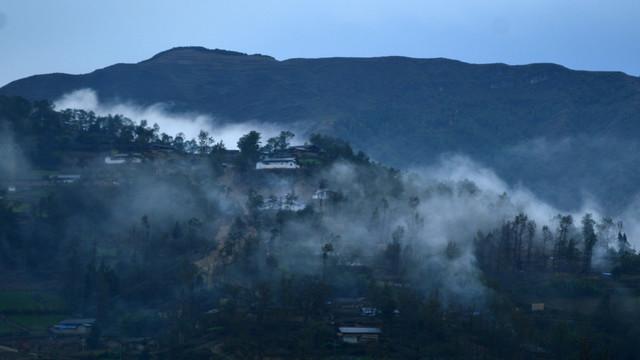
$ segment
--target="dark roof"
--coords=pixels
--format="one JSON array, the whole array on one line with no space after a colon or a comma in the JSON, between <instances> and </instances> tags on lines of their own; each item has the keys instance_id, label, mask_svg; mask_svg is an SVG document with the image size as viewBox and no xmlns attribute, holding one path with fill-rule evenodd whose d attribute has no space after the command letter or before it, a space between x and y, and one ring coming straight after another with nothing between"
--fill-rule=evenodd
<instances>
[{"instance_id":1,"label":"dark roof","mask_svg":"<svg viewBox=\"0 0 640 360\"><path fill-rule=\"evenodd\" d=\"M358 327L339 327L339 331L344 334L378 334L382 333L380 328Z\"/></svg>"}]
</instances>

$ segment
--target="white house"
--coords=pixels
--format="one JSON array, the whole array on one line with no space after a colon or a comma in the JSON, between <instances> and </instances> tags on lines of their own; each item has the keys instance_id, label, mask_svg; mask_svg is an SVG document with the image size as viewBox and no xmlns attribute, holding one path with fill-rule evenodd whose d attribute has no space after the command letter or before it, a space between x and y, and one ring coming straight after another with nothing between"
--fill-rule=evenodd
<instances>
[{"instance_id":1,"label":"white house","mask_svg":"<svg viewBox=\"0 0 640 360\"><path fill-rule=\"evenodd\" d=\"M289 158L265 158L260 161L256 162L256 169L296 169L300 168L299 164L297 163L296 158L293 157Z\"/></svg>"},{"instance_id":2,"label":"white house","mask_svg":"<svg viewBox=\"0 0 640 360\"><path fill-rule=\"evenodd\" d=\"M343 342L352 343L377 342L381 333L381 328L355 327L340 327L338 333L338 337L342 339Z\"/></svg>"},{"instance_id":3,"label":"white house","mask_svg":"<svg viewBox=\"0 0 640 360\"><path fill-rule=\"evenodd\" d=\"M133 163L141 163L142 161L142 157L138 154L115 154L113 155L107 156L104 161L107 164L114 165L118 164Z\"/></svg>"}]
</instances>

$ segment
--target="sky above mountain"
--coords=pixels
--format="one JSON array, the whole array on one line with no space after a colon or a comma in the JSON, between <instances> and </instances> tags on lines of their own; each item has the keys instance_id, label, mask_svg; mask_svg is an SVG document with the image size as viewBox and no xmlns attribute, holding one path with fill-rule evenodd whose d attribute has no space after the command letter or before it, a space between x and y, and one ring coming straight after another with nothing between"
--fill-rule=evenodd
<instances>
[{"instance_id":1,"label":"sky above mountain","mask_svg":"<svg viewBox=\"0 0 640 360\"><path fill-rule=\"evenodd\" d=\"M178 46L200 46L269 55L277 59L329 57L368 57L394 55L423 58L444 57L472 63L506 63L512 65L546 62L557 63L576 70L622 71L634 76L640 75L640 23L636 18L640 11L640 2L628 0L601 1L597 0L525 0L521 1L505 0L479 1L471 0L411 0L401 1L341 0L223 1L194 0L185 2L162 0L122 1L43 0L37 1L3 0L0 7L0 85L31 75L56 72L81 74L116 63L135 63L146 59L161 51Z\"/></svg>"}]
</instances>

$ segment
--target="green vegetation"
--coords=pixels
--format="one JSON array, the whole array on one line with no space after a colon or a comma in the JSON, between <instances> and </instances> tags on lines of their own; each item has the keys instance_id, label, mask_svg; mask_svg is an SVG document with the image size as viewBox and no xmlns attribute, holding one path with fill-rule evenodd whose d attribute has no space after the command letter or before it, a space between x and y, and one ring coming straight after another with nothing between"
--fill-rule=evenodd
<instances>
[{"instance_id":1,"label":"green vegetation","mask_svg":"<svg viewBox=\"0 0 640 360\"><path fill-rule=\"evenodd\" d=\"M57 324L68 317L64 315L13 315L8 317L10 321L19 325L27 328L31 330L40 331L44 331L48 329L51 325Z\"/></svg>"},{"instance_id":2,"label":"green vegetation","mask_svg":"<svg viewBox=\"0 0 640 360\"><path fill-rule=\"evenodd\" d=\"M0 334L9 334L13 332L14 330L11 326L4 321L2 320L0 320Z\"/></svg>"},{"instance_id":3,"label":"green vegetation","mask_svg":"<svg viewBox=\"0 0 640 360\"><path fill-rule=\"evenodd\" d=\"M0 265L8 288L52 288L56 291L5 291L0 294L0 313L19 325L38 331L67 317L95 318L85 346L114 358L114 351L106 350L106 340L119 341L124 357L189 358L455 358L637 358L640 354L634 342L640 332L636 317L640 307L640 291L635 280L640 274L640 257L632 248L622 224L607 217L548 213L547 207L539 206L543 215L524 212L540 204L518 202L505 194L497 194L469 180L456 181L426 178L383 166L363 152L355 153L348 141L322 134L311 135L309 143L320 148L317 165L295 170L255 170L262 144L260 132L251 131L239 139L240 154L228 153L205 132L192 141L161 134L160 129L117 116L102 117L77 111L56 112L48 103L31 104L19 98L1 98L13 128L13 137L23 163L65 173L78 173L82 176L72 183L52 183L8 173L0 180L30 183L18 194L30 210L18 211L10 197L0 199ZM349 343L343 327L373 327L367 342ZM121 154L140 151L139 162L108 164L102 160L114 150ZM282 151L294 134L283 132L270 143L273 151ZM52 155L37 145L44 144L56 150L58 162L48 163ZM144 352L121 339L146 342ZM59 354L78 352L76 338L73 350L58 348ZM37 125L43 119L54 123Z\"/></svg>"},{"instance_id":4,"label":"green vegetation","mask_svg":"<svg viewBox=\"0 0 640 360\"><path fill-rule=\"evenodd\" d=\"M60 296L52 292L40 291L0 291L0 313L27 313L62 312L66 310L66 303Z\"/></svg>"}]
</instances>

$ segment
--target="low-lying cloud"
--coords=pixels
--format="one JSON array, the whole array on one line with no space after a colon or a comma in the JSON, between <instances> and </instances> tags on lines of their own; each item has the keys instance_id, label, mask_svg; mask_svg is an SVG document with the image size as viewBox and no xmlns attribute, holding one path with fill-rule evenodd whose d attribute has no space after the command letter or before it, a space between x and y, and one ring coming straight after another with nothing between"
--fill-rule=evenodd
<instances>
[{"instance_id":1,"label":"low-lying cloud","mask_svg":"<svg viewBox=\"0 0 640 360\"><path fill-rule=\"evenodd\" d=\"M7 124L0 122L0 180L9 181L13 181L27 174L31 168L27 159L22 150L14 140L13 133Z\"/></svg>"},{"instance_id":2,"label":"low-lying cloud","mask_svg":"<svg viewBox=\"0 0 640 360\"><path fill-rule=\"evenodd\" d=\"M77 109L94 112L98 116L115 115L122 115L135 121L147 120L149 125L157 124L160 128L160 132L172 136L182 133L189 139L196 138L201 130L207 131L216 142L222 141L228 149L236 149L238 139L243 135L253 130L260 132L264 141L270 137L277 136L282 129L274 124L255 121L249 121L232 124L221 124L214 116L193 112L174 113L168 109L168 104L158 103L148 106L140 106L131 101L111 102L104 102L100 100L97 92L92 89L84 88L64 95L54 102L57 110L72 109Z\"/></svg>"},{"instance_id":3,"label":"low-lying cloud","mask_svg":"<svg viewBox=\"0 0 640 360\"><path fill-rule=\"evenodd\" d=\"M442 155L436 163L428 167L418 168L412 170L424 177L440 181L447 181L460 182L466 180L472 181L483 193L497 195L506 194L513 207L512 211L523 212L536 221L539 226L546 224L553 228L553 217L559 214L572 215L575 226L580 226L580 219L587 213L591 213L596 221L600 221L603 217L609 217L617 221L622 221L630 243L634 246L639 243L640 233L640 223L637 218L638 210L640 206L640 194L631 196L627 206L620 210L606 210L592 192L582 189L580 201L573 207L559 207L547 201L520 183L510 184L497 175L494 170L479 163L467 156L456 154ZM569 147L577 140L565 139L555 142L540 139L534 142L534 146L526 151L522 146L511 150L524 153L531 158L536 154L541 157L549 157L557 153L567 152ZM610 143L602 140L590 147L604 146ZM605 166L600 164L593 164L594 168Z\"/></svg>"},{"instance_id":4,"label":"low-lying cloud","mask_svg":"<svg viewBox=\"0 0 640 360\"><path fill-rule=\"evenodd\" d=\"M517 181L506 179L493 169L467 156L456 154L445 154L435 164L406 171L399 181L404 195L395 199L391 197L393 182L381 174L371 174L370 181L361 181L362 174L351 163L339 162L315 175L315 183L327 178L329 187L344 194L348 200L333 211L328 203L324 205L323 224L313 228L303 220L293 220L278 230L279 236L297 240L294 248L285 240L279 248L269 241L269 250L281 256L281 266L303 272L320 266L319 247L331 232L341 237L335 245L344 257L360 254L384 253L383 249L391 240L394 229L404 227L403 245L412 267L409 271L413 284L427 293L438 290L444 298L473 302L486 296L488 291L478 279L479 270L473 252L475 235L479 229L486 234L521 212L537 223L538 238L543 225L556 229L554 217L560 214L573 216L575 226L579 227L581 217L590 212L596 222L607 216L624 222L629 241L634 245L640 235L640 225L636 219L640 202L639 198L623 210L614 214L606 213L593 196L584 196L580 205L562 209L541 197ZM100 102L97 93L90 89L82 89L66 95L56 102L57 108L71 108L92 111L99 115L121 114L135 121L146 119L149 124L158 123L162 132L172 135L182 132L189 138L196 137L200 130L208 131L217 142L221 140L230 148L234 148L238 138L252 130L260 131L263 141L284 130L272 124L249 122L233 125L220 125L213 116L195 113L173 114L163 103L145 107L129 103L109 104ZM566 139L558 142L534 141L531 148L516 147L507 153L517 157L540 161L568 159L574 142ZM280 197L294 191L302 202L310 203L315 184L306 184L303 188L291 178L269 174L260 183L267 186L257 189L265 198L274 195ZM172 193L159 184L151 182L143 187L146 198L158 198L159 194ZM131 209L133 219L148 213L151 219L163 218L163 214L155 214L148 209ZM448 260L444 253L452 241L458 248L458 256ZM412 208L407 202L412 195L420 198L419 204ZM171 200L164 210L175 215L176 210ZM160 189L151 196L146 196L155 188ZM187 213L191 209L187 206L179 213ZM220 205L220 209L229 207Z\"/></svg>"}]
</instances>

